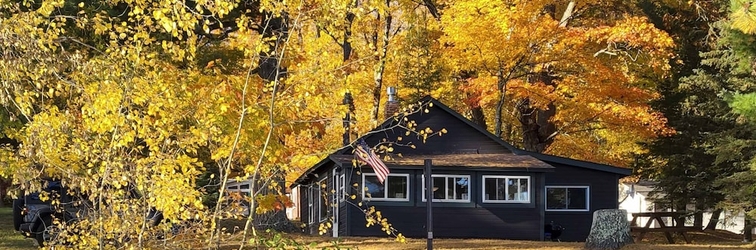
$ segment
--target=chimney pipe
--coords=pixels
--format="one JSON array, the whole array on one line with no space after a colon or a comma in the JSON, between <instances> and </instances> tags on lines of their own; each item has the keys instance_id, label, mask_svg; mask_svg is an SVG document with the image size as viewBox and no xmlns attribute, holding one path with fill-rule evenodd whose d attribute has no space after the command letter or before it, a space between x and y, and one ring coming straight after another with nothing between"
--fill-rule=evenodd
<instances>
[{"instance_id":1,"label":"chimney pipe","mask_svg":"<svg viewBox=\"0 0 756 250\"><path fill-rule=\"evenodd\" d=\"M397 91L395 87L390 87L392 86L388 87L387 88L388 102L396 102L395 96L397 93Z\"/></svg>"},{"instance_id":2,"label":"chimney pipe","mask_svg":"<svg viewBox=\"0 0 756 250\"><path fill-rule=\"evenodd\" d=\"M397 89L394 87L388 87L387 90L388 99L385 106L384 115L384 119L388 119L398 112L399 112L399 104L397 100L396 99Z\"/></svg>"}]
</instances>

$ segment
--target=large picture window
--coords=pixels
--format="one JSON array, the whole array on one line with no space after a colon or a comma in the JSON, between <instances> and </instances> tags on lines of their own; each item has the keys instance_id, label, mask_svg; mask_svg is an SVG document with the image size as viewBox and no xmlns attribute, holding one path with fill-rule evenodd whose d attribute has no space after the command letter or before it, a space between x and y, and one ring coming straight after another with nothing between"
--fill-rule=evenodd
<instances>
[{"instance_id":1,"label":"large picture window","mask_svg":"<svg viewBox=\"0 0 756 250\"><path fill-rule=\"evenodd\" d=\"M546 186L546 211L589 211L589 186Z\"/></svg>"},{"instance_id":2,"label":"large picture window","mask_svg":"<svg viewBox=\"0 0 756 250\"><path fill-rule=\"evenodd\" d=\"M433 194L433 202L470 202L470 175L436 175L434 174L432 178ZM423 191L423 202L426 200L426 192ZM423 176L423 190L425 189L425 181Z\"/></svg>"},{"instance_id":3,"label":"large picture window","mask_svg":"<svg viewBox=\"0 0 756 250\"><path fill-rule=\"evenodd\" d=\"M526 176L491 176L483 175L483 203L530 203L530 196L531 184L530 177Z\"/></svg>"},{"instance_id":4,"label":"large picture window","mask_svg":"<svg viewBox=\"0 0 756 250\"><path fill-rule=\"evenodd\" d=\"M363 184L362 195L363 199L367 199L375 201L409 201L409 174L389 174L383 184L378 181L378 177L374 174L368 173L363 173Z\"/></svg>"}]
</instances>

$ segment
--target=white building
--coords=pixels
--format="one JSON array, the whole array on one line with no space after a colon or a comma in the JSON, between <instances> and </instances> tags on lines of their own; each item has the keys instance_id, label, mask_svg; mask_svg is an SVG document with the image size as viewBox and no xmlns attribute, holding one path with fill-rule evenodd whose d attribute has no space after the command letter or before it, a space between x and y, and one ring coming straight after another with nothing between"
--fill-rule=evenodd
<instances>
[{"instance_id":1,"label":"white building","mask_svg":"<svg viewBox=\"0 0 756 250\"><path fill-rule=\"evenodd\" d=\"M632 213L645 212L670 211L668 209L664 210L653 202L654 198L649 196L654 187L654 183L649 181L641 181L637 183L626 183L620 184L620 203L619 208L627 211L628 215L628 221L632 220ZM734 233L741 234L744 227L745 218L743 213L736 214L726 211L721 214L716 228L729 231ZM705 212L703 216L704 226L708 223L712 215L712 212ZM647 223L648 218L639 218L637 223L640 227ZM686 225L692 226L694 222L688 221ZM665 224L669 225L670 221L665 221ZM657 228L656 222L652 226ZM693 209L692 204L690 209Z\"/></svg>"}]
</instances>

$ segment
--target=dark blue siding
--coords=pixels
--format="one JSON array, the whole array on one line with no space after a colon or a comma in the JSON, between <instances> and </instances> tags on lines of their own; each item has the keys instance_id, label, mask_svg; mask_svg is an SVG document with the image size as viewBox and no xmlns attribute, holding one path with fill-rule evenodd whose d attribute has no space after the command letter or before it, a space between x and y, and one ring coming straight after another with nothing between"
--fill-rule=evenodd
<instances>
[{"instance_id":1,"label":"dark blue siding","mask_svg":"<svg viewBox=\"0 0 756 250\"><path fill-rule=\"evenodd\" d=\"M467 203L441 203L437 202L433 204L434 230L434 238L492 238L534 240L542 240L543 220L543 193L541 189L544 175L540 173L516 173L435 171L436 174L461 174L470 175L471 201ZM421 195L422 186L421 181L422 170L403 170L404 173L411 173L410 182L411 192L410 201L404 202L385 202L371 201L365 205L370 206L375 206L399 232L408 237L426 237L426 208ZM525 204L502 204L482 203L482 189L481 182L483 174L530 176L532 183L531 203ZM366 222L364 214L361 210L353 206L348 206L349 236L386 236L385 232L381 231L379 226L366 227Z\"/></svg>"},{"instance_id":2,"label":"dark blue siding","mask_svg":"<svg viewBox=\"0 0 756 250\"><path fill-rule=\"evenodd\" d=\"M419 113L411 116L407 119L414 120L417 124L417 130L421 130L429 128L436 132L446 129L447 133L440 136L436 135L428 138L425 143L415 135L406 135L406 130L399 128L378 132L366 138L366 142L371 146L375 145L384 140L391 141L396 141L398 137L402 137L401 143L405 144L410 142L417 147L415 148L395 146L395 153L401 153L404 155L419 155L438 154L461 153L509 153L510 151L497 142L471 127L461 120L444 111L439 108L430 108L430 113Z\"/></svg>"},{"instance_id":3,"label":"dark blue siding","mask_svg":"<svg viewBox=\"0 0 756 250\"><path fill-rule=\"evenodd\" d=\"M618 208L618 178L620 177L615 174L548 162L556 168L554 172L546 173L546 186L590 186L590 196L589 211L545 211L545 220L547 223L551 221L566 228L561 237L562 241L585 241L590 231L591 224L594 211L602 209L614 209Z\"/></svg>"},{"instance_id":4,"label":"dark blue siding","mask_svg":"<svg viewBox=\"0 0 756 250\"><path fill-rule=\"evenodd\" d=\"M539 224L540 218L536 210L524 208L512 209L474 207L476 208L454 207L433 207L434 222L434 238L499 238L508 239L539 240L542 228ZM397 230L408 237L417 237L421 238L426 236L426 207L419 207L375 206ZM380 226L365 227L365 217L359 210L352 208L353 210L349 219L353 226L350 235L359 236L384 236L387 234L380 230Z\"/></svg>"}]
</instances>

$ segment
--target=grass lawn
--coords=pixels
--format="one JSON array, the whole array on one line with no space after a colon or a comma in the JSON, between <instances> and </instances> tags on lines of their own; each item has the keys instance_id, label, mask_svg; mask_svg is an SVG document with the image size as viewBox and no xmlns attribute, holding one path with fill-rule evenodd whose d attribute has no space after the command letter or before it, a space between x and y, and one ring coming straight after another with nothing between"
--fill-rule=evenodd
<instances>
[{"instance_id":1,"label":"grass lawn","mask_svg":"<svg viewBox=\"0 0 756 250\"><path fill-rule=\"evenodd\" d=\"M666 244L666 240L662 233L651 233L641 242L624 247L623 250L671 250L675 249L688 250L703 250L722 249L726 250L743 249L756 249L755 245L741 242L741 236L724 231L700 232L688 233L692 240L692 244ZM561 250L583 249L584 243L578 242L548 242L476 239L434 239L434 249L499 249L503 250L518 249ZM372 250L426 249L426 239L408 239L406 243L399 243L390 238L346 237L339 240L337 245L344 248ZM0 210L0 250L25 250L36 249L36 242L31 239L26 239L13 230L11 209L3 206ZM330 248L334 246L334 238L297 235L284 235L301 243L308 243L314 242L318 245L312 249ZM237 233L230 236L225 240L227 244L222 244L222 249L238 249L237 243L241 236ZM674 236L676 240L683 242L678 236Z\"/></svg>"},{"instance_id":2,"label":"grass lawn","mask_svg":"<svg viewBox=\"0 0 756 250\"><path fill-rule=\"evenodd\" d=\"M673 236L678 244L668 244L663 233L648 233L642 242L638 242L624 247L623 250L703 250L724 249L722 250L756 249L756 245L742 242L742 236L727 231L717 230L719 231L695 232L687 233L691 240L692 244L685 244L683 239L677 235ZM284 238L293 239L300 244L316 242L316 246L310 249L330 249L336 246L346 249L379 250L425 249L427 243L425 239L407 239L407 243L399 243L390 238L370 237L344 237L334 243L335 239L328 237L321 237L296 234L287 234ZM499 249L503 250L524 249L551 250L577 250L584 249L584 242L557 242L523 241L488 239L434 239L434 249ZM238 249L239 234L235 234L228 238L222 248L224 250Z\"/></svg>"},{"instance_id":3,"label":"grass lawn","mask_svg":"<svg viewBox=\"0 0 756 250\"><path fill-rule=\"evenodd\" d=\"M676 238L678 244L667 244L663 233L649 233L644 241L624 247L623 250L668 250L679 249L683 250L744 249L755 249L753 244L740 242L740 236L727 232L702 232L700 233L688 233L692 240L692 244L683 244L684 240ZM481 239L434 239L434 249L499 249L503 250L518 249L564 250L573 250L583 249L584 242L548 242ZM351 237L342 238L338 245L342 247L355 249L374 250L425 249L427 243L425 239L408 239L406 244L396 242L390 239ZM314 237L300 236L298 242L321 242L317 247L327 247L334 246L330 239L319 239Z\"/></svg>"},{"instance_id":4,"label":"grass lawn","mask_svg":"<svg viewBox=\"0 0 756 250\"><path fill-rule=\"evenodd\" d=\"M0 249L7 250L21 250L36 249L36 242L32 239L27 239L15 231L13 227L12 213L12 209L9 207L0 207Z\"/></svg>"}]
</instances>

